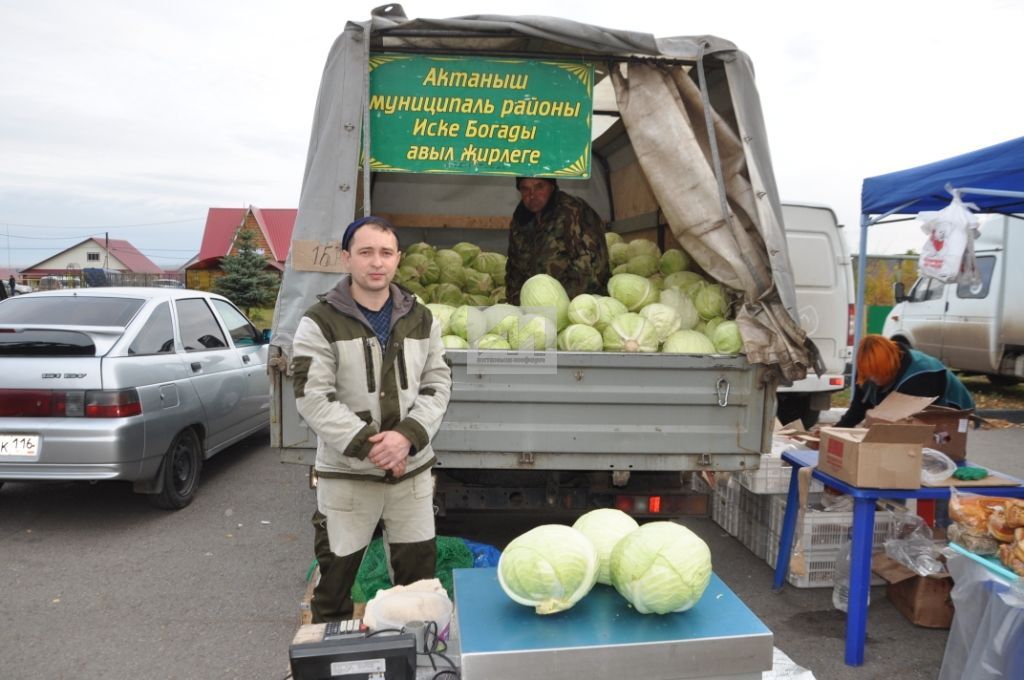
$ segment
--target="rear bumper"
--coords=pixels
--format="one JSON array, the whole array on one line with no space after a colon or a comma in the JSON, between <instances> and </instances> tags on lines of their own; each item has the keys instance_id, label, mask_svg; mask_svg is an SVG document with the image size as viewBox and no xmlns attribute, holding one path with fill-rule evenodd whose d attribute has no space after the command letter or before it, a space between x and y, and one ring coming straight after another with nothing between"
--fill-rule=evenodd
<instances>
[{"instance_id":1,"label":"rear bumper","mask_svg":"<svg viewBox=\"0 0 1024 680\"><path fill-rule=\"evenodd\" d=\"M7 456L0 457L0 480L16 481L51 480L135 480L146 476L142 474L145 451L145 424L141 417L117 419L40 418L36 419L0 419L0 434L14 433L36 435L40 438L38 455L34 458Z\"/></svg>"}]
</instances>

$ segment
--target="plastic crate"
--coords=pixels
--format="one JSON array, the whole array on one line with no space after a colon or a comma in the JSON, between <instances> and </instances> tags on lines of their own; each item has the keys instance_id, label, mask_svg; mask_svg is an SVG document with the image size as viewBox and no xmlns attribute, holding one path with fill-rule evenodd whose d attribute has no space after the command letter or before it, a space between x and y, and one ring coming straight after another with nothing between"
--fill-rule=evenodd
<instances>
[{"instance_id":1,"label":"plastic crate","mask_svg":"<svg viewBox=\"0 0 1024 680\"><path fill-rule=\"evenodd\" d=\"M728 533L733 536L737 536L739 529L739 504L740 486L734 478L725 479L721 478L717 479L712 500L712 519Z\"/></svg>"},{"instance_id":2,"label":"plastic crate","mask_svg":"<svg viewBox=\"0 0 1024 680\"><path fill-rule=\"evenodd\" d=\"M750 516L745 516L740 519L741 529L738 538L743 545L760 559L765 560L768 552L770 537L770 532L767 526L754 520ZM776 552L778 541L776 537Z\"/></svg>"},{"instance_id":3,"label":"plastic crate","mask_svg":"<svg viewBox=\"0 0 1024 680\"><path fill-rule=\"evenodd\" d=\"M799 537L805 551L817 552L827 549L838 550L849 538L853 522L853 512L827 512L814 508L807 508L803 514L802 523L797 524L794 535L794 545ZM893 516L888 511L879 511L875 513L873 539L873 546L877 549L881 549L893 523ZM773 497L769 525L770 530L777 535L781 534L786 505L786 497Z\"/></svg>"},{"instance_id":4,"label":"plastic crate","mask_svg":"<svg viewBox=\"0 0 1024 680\"><path fill-rule=\"evenodd\" d=\"M756 522L768 526L769 524L771 512L771 501L774 496L754 493L745 488L741 487L739 491L739 511L742 516L750 517Z\"/></svg>"},{"instance_id":5,"label":"plastic crate","mask_svg":"<svg viewBox=\"0 0 1024 680\"><path fill-rule=\"evenodd\" d=\"M776 457L769 454L761 455L760 469L742 471L737 475L742 486L752 492L758 494L783 494L788 492L793 467ZM811 492L821 492L824 487L822 482L812 478L809 488Z\"/></svg>"},{"instance_id":6,"label":"plastic crate","mask_svg":"<svg viewBox=\"0 0 1024 680\"><path fill-rule=\"evenodd\" d=\"M786 576L786 582L798 588L821 588L834 586L834 573L840 548L821 551L807 551L803 552L807 574L794 574L792 568L792 556L791 566ZM769 532L765 561L773 569L777 567L780 537L776 534ZM872 574L871 585L876 586L885 584L884 580L876 575Z\"/></svg>"}]
</instances>

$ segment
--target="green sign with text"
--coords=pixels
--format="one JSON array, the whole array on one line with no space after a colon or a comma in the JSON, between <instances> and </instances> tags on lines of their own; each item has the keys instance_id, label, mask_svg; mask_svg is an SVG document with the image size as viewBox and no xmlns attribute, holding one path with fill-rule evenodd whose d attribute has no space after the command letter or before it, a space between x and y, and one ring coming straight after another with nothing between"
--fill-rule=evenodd
<instances>
[{"instance_id":1,"label":"green sign with text","mask_svg":"<svg viewBox=\"0 0 1024 680\"><path fill-rule=\"evenodd\" d=\"M370 56L371 170L381 172L401 172L535 176L584 179L589 177L594 66L584 62L465 57L446 57L379 53Z\"/></svg>"}]
</instances>

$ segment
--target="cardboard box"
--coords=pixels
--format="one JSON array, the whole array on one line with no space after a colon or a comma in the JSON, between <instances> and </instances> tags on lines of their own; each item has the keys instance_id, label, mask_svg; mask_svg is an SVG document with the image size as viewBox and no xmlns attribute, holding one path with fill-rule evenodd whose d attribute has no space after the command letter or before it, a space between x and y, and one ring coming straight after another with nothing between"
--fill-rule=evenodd
<instances>
[{"instance_id":1,"label":"cardboard box","mask_svg":"<svg viewBox=\"0 0 1024 680\"><path fill-rule=\"evenodd\" d=\"M818 468L827 474L852 485L868 488L886 488L915 489L921 487L922 448L931 438L933 427L926 425L896 424L877 423L868 428L821 427Z\"/></svg>"},{"instance_id":2,"label":"cardboard box","mask_svg":"<svg viewBox=\"0 0 1024 680\"><path fill-rule=\"evenodd\" d=\"M932 404L936 398L928 397L917 397L893 392L877 406L866 413L865 423L866 427L878 422L924 424L934 426L932 439L926 446L940 451L956 461L963 461L966 457L967 438L972 410L961 410Z\"/></svg>"},{"instance_id":3,"label":"cardboard box","mask_svg":"<svg viewBox=\"0 0 1024 680\"><path fill-rule=\"evenodd\" d=\"M873 555L872 570L887 582L886 591L887 597L900 612L914 624L922 627L948 629L953 617L954 609L950 594L954 582L948 573L923 577L883 553Z\"/></svg>"}]
</instances>

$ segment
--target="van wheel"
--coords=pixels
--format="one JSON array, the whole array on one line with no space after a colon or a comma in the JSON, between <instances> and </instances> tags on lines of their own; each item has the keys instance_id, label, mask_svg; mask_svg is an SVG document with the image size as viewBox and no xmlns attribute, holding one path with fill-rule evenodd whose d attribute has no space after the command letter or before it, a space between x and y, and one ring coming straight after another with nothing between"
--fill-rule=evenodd
<instances>
[{"instance_id":1,"label":"van wheel","mask_svg":"<svg viewBox=\"0 0 1024 680\"><path fill-rule=\"evenodd\" d=\"M810 408L810 395L800 395L778 394L777 417L782 424L786 425L799 419L806 430L818 423L820 412Z\"/></svg>"},{"instance_id":2,"label":"van wheel","mask_svg":"<svg viewBox=\"0 0 1024 680\"><path fill-rule=\"evenodd\" d=\"M1002 387L1010 387L1021 383L1022 379L1015 376L1001 375L987 374L986 376L988 380L993 386Z\"/></svg>"},{"instance_id":3,"label":"van wheel","mask_svg":"<svg viewBox=\"0 0 1024 680\"><path fill-rule=\"evenodd\" d=\"M151 502L157 507L168 510L175 510L183 508L191 502L197 489L202 463L202 448L194 430L186 429L177 435L165 455L158 474L162 477L162 489L160 493L150 496Z\"/></svg>"}]
</instances>

